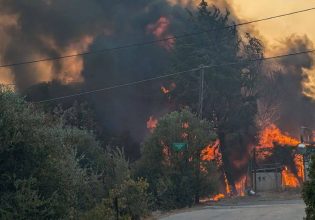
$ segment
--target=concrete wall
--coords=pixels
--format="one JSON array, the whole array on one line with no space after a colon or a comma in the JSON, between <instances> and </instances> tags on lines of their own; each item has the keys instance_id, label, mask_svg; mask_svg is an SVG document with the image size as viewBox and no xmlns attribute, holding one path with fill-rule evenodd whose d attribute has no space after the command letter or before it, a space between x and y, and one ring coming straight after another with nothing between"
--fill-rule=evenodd
<instances>
[{"instance_id":1,"label":"concrete wall","mask_svg":"<svg viewBox=\"0 0 315 220\"><path fill-rule=\"evenodd\" d=\"M279 172L257 172L256 175L256 188L257 192L266 191L275 191L280 189L281 187L281 173Z\"/></svg>"}]
</instances>

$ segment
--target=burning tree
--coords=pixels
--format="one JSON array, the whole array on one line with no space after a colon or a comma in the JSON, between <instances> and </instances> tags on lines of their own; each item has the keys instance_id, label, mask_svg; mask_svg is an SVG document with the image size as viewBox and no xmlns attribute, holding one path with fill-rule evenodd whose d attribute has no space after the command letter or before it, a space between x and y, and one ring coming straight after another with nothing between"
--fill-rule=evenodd
<instances>
[{"instance_id":1,"label":"burning tree","mask_svg":"<svg viewBox=\"0 0 315 220\"><path fill-rule=\"evenodd\" d=\"M145 141L142 151L142 157L138 164L138 175L146 177L150 184L151 191L157 199L157 204L160 208L164 208L168 209L187 206L199 201L199 197L209 196L216 191L216 185L218 176L214 162L210 160L202 160L201 156L203 150L213 143L216 137L212 124L205 120L201 120L187 109L177 112L173 112L166 115L159 120L151 136Z\"/></svg>"},{"instance_id":2,"label":"burning tree","mask_svg":"<svg viewBox=\"0 0 315 220\"><path fill-rule=\"evenodd\" d=\"M237 65L232 65L220 66L220 68L204 68L204 87L203 116L208 120L214 123L220 142L220 150L222 153L223 164L227 179L234 192L236 191L235 183L241 180L247 170L249 154L249 146L254 145L256 132L255 116L257 112L257 98L258 94L257 81L259 77L260 63L244 63ZM217 65L228 63L240 62L244 59L263 58L263 47L261 42L257 39L249 34L241 36L235 28L224 28L231 24L228 11L225 15L217 7L209 8L206 2L202 1L199 6L197 13L190 12L191 18L187 23L187 30L194 32L204 32L204 34L178 39L174 48L173 69L179 71L202 65ZM200 105L199 98L200 77L198 72L193 72L190 74L179 75L175 81L177 87L171 94L178 106L190 106L193 111L197 112Z\"/></svg>"}]
</instances>

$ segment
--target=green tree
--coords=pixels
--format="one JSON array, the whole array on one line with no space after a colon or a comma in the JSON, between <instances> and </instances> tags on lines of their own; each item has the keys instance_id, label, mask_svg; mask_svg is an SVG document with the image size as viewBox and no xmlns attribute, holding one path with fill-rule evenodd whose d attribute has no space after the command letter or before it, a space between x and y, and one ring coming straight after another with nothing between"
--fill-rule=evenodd
<instances>
[{"instance_id":1,"label":"green tree","mask_svg":"<svg viewBox=\"0 0 315 220\"><path fill-rule=\"evenodd\" d=\"M191 205L195 202L199 202L199 196L209 196L215 190L216 182L216 174L212 162L200 161L201 153L204 148L213 142L216 137L211 124L205 120L201 120L187 109L183 109L182 111L169 113L160 119L153 133L144 143L142 151L142 157L137 166L137 175L145 177L148 181L150 186L150 190L156 199L155 203L160 208L169 209ZM181 149L174 148L173 143L186 143L185 147Z\"/></svg>"},{"instance_id":2,"label":"green tree","mask_svg":"<svg viewBox=\"0 0 315 220\"><path fill-rule=\"evenodd\" d=\"M202 1L199 6L197 12L190 12L190 18L187 24L187 30L194 32L204 32L204 33L180 39L178 39L174 47L173 66L173 71L180 71L203 65L223 65L219 67L204 68L204 81L205 85L204 94L203 117L210 121L214 122L220 142L226 174L230 183L234 185L233 173L240 173L232 170L233 166L230 162L230 157L233 153L234 158L242 159L247 153L246 146L255 141L256 126L254 121L257 110L257 104L258 92L257 81L259 77L259 63L242 62L247 59L263 58L263 47L261 42L249 34L242 36L239 34L235 27L229 28L225 27L231 24L228 10L225 15L215 6L211 8L207 5L206 1ZM194 112L199 112L200 76L200 71L180 75L175 79L176 89L172 91L171 97L173 98L179 107L184 106L190 106ZM230 64L240 62L237 66Z\"/></svg>"},{"instance_id":3,"label":"green tree","mask_svg":"<svg viewBox=\"0 0 315 220\"><path fill-rule=\"evenodd\" d=\"M52 118L52 116L36 109L34 105L27 103L12 92L1 90L0 95L0 219L78 219L98 207L105 200L111 201L110 194L115 189L121 189L126 191L125 197L131 196L134 200L142 201L141 194L136 195L124 188L125 181L132 182L129 165L122 150L112 147L104 150L91 132L84 130L83 127L77 128L72 125L67 126L61 118ZM109 205L109 209L102 210L101 214L103 219L108 215L111 215L113 207ZM134 215L142 215L141 210ZM142 182L135 181L136 186Z\"/></svg>"},{"instance_id":4,"label":"green tree","mask_svg":"<svg viewBox=\"0 0 315 220\"><path fill-rule=\"evenodd\" d=\"M59 125L47 123L46 115L36 111L34 107L25 103L24 101L11 92L0 92L0 98L0 182L1 188L0 195L2 208L0 214L4 219L8 216L13 215L15 219L47 219L47 213L50 214L49 218L53 219L62 218L66 216L71 217L72 211L76 209L77 194L79 187L83 184L85 177L85 171L78 166L75 147L64 144L68 135ZM30 206L26 209L32 210L39 206L43 206L40 210L47 209L47 212L39 212L38 216L34 216L32 212L22 211L18 213L11 213L15 210L22 210L23 200L31 202L23 205Z\"/></svg>"}]
</instances>

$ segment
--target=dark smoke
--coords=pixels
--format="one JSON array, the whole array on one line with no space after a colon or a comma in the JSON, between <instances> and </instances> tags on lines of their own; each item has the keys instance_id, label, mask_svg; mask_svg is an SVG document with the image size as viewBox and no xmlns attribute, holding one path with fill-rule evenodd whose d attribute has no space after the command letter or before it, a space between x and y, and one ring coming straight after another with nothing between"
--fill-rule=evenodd
<instances>
[{"instance_id":1,"label":"dark smoke","mask_svg":"<svg viewBox=\"0 0 315 220\"><path fill-rule=\"evenodd\" d=\"M304 95L305 88L304 83L309 77L304 70L311 70L314 66L314 58L312 54L302 54L304 55L286 57L281 59L276 66L273 74L272 75L272 80L268 81L266 88L274 93L274 103L278 109L278 117L275 122L278 124L281 129L298 138L300 133L300 126L307 126L313 129L315 128L315 104L312 99ZM293 53L313 49L312 43L307 36L299 36L293 35L281 42L281 46L277 48L276 53L279 54Z\"/></svg>"},{"instance_id":2,"label":"dark smoke","mask_svg":"<svg viewBox=\"0 0 315 220\"><path fill-rule=\"evenodd\" d=\"M178 5L172 6L165 0L150 1L146 0L122 0L118 1L102 0L71 0L67 1L59 0L44 0L24 1L0 0L0 13L5 14L18 14L18 26L7 31L11 39L2 56L4 64L30 60L45 57L54 57L63 55L59 48L66 48L74 42L78 42L86 36L93 36L93 41L88 50L98 50L104 48L109 48L131 43L155 40L155 36L147 30L147 26L156 22L162 15L172 22L166 31L170 34L176 31L180 32L183 25L180 18L187 15L185 9ZM63 73L62 63L67 61L53 61L53 75L51 79L57 80L47 85L34 86L28 93L33 100L46 99L83 90L90 90L147 78L161 74L168 69L170 51L158 44L142 47L136 47L119 51L83 57L84 67L82 74L84 79L84 84L68 85L61 85L65 82L57 83ZM123 132L128 130L140 142L146 130L146 121L150 115L157 114L165 111L165 106L162 106L163 97L160 93L160 87L164 82L156 82L134 87L115 90L84 97L94 106L100 122L106 127ZM12 68L18 88L22 91L32 85L36 84L41 75L46 74L40 72L34 67L38 65L23 65ZM46 38L52 39L55 44L55 48L45 42ZM49 65L49 61L42 64Z\"/></svg>"}]
</instances>

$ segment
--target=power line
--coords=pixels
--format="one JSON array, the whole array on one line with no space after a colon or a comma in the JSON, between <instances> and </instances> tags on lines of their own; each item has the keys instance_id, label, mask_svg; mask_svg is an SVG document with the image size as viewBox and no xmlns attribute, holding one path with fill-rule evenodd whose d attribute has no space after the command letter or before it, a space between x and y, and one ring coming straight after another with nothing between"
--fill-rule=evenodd
<instances>
[{"instance_id":1,"label":"power line","mask_svg":"<svg viewBox=\"0 0 315 220\"><path fill-rule=\"evenodd\" d=\"M58 60L63 59L80 56L85 56L90 55L107 52L118 50L126 49L134 47L150 45L153 44L170 40L183 38L198 35L205 33L226 29L227 29L240 26L248 25L254 23L270 20L278 18L292 15L306 12L311 11L315 9L315 7L311 8L309 8L301 10L283 14L278 15L264 18L250 21L236 24L230 25L220 28L214 28L209 30L205 30L197 32L189 33L155 40L138 43L136 43L128 44L116 47L100 49L100 50L89 51L80 53L72 54L61 56L51 57L34 60L20 62L0 65L0 69L1 68L16 66L30 64L48 61Z\"/></svg>"},{"instance_id":2,"label":"power line","mask_svg":"<svg viewBox=\"0 0 315 220\"><path fill-rule=\"evenodd\" d=\"M167 78L174 76L179 75L186 73L191 72L198 70L200 70L200 68L214 68L242 64L251 62L266 61L274 59L277 59L291 56L295 56L304 54L313 53L315 52L315 48L314 50L310 50L292 53L274 56L270 57L253 59L239 61L237 62L232 62L223 64L213 65L204 65L204 66L191 69L172 73L168 74L164 74L156 77L130 82L128 83L115 85L108 87L92 90L73 94L44 100L42 100L34 103L43 103L48 102L65 99L84 95L91 94L99 92L106 91L119 88L132 86L160 79Z\"/></svg>"}]
</instances>

